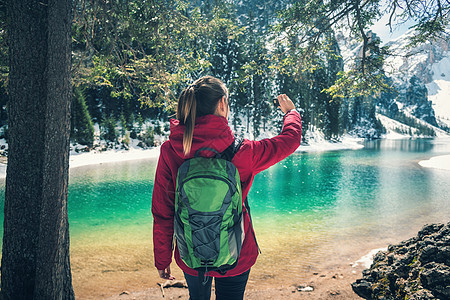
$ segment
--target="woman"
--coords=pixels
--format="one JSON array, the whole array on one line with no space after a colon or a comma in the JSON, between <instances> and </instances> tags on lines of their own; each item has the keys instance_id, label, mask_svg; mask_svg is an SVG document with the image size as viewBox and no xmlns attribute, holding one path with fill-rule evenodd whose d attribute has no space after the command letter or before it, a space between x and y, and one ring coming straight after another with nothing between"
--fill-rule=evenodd
<instances>
[{"instance_id":1,"label":"woman","mask_svg":"<svg viewBox=\"0 0 450 300\"><path fill-rule=\"evenodd\" d=\"M243 299L245 288L251 268L254 264L259 253L249 215L244 208L244 225L245 237L236 267L230 270L224 275L212 271L208 273L207 282L198 276L197 271L191 269L181 260L177 247L173 247L174 219L174 205L177 171L181 164L187 159L192 158L198 149L205 147L216 149L220 153L230 146L235 139L227 120L229 114L228 91L225 85L218 79L207 75L197 80L183 91L179 99L177 110L177 119L171 119L171 133L168 141L162 145L156 172L152 200L152 212L154 220L153 234L155 265L161 278L173 280L170 268L173 248L175 248L174 256L177 264L183 270L189 289L190 299L210 299L212 278L215 277L215 287L216 299ZM279 107L285 114L283 131L277 136L272 138L259 141L244 140L231 162L237 167L241 180L243 201L247 196L254 177L258 173L266 169L287 157L297 149L300 144L301 134L301 119L292 101L285 95L278 95Z\"/></svg>"}]
</instances>

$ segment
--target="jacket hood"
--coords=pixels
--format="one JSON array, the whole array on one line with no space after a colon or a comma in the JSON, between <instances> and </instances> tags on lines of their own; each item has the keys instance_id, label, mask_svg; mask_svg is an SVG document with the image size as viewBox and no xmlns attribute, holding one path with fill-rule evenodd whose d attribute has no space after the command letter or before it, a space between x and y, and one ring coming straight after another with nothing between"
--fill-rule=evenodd
<instances>
[{"instance_id":1,"label":"jacket hood","mask_svg":"<svg viewBox=\"0 0 450 300\"><path fill-rule=\"evenodd\" d=\"M229 126L226 118L210 114L196 118L193 137L192 147L190 153L186 156L184 155L183 148L183 137L185 129L185 126L180 124L180 120L174 119L170 119L170 132L169 141L172 147L178 156L183 159L193 158L198 149L206 147L217 150L219 153L224 151L234 140L234 136ZM201 155L210 157L215 155L210 151L202 151Z\"/></svg>"}]
</instances>

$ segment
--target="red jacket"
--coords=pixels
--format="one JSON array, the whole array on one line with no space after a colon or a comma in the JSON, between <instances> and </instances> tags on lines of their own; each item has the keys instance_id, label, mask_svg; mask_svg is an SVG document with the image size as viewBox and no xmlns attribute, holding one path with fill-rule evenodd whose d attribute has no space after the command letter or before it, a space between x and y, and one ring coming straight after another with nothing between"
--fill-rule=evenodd
<instances>
[{"instance_id":1,"label":"red jacket","mask_svg":"<svg viewBox=\"0 0 450 300\"><path fill-rule=\"evenodd\" d=\"M182 143L185 126L179 124L178 120L172 119L169 140L162 145L156 172L152 200L154 257L156 269L162 270L168 267L172 260L172 252L175 248L175 259L179 267L186 273L196 276L198 272L187 267L181 259L177 247L173 248L174 218L174 204L177 170L186 159L191 158L199 148L206 147L213 148L220 152L224 151L234 140L234 136L225 118L213 115L206 115L196 119L191 152L188 156L184 156ZM241 147L231 162L237 167L242 183L242 198L246 199L255 175L282 160L295 151L300 144L301 136L301 119L299 113L295 111L289 111L284 118L284 127L279 136L259 141L244 140ZM245 237L237 266L233 269L228 271L225 276L234 276L242 274L253 266L258 255L258 251L249 217L244 208L244 223ZM224 277L216 272L208 272L211 277Z\"/></svg>"}]
</instances>

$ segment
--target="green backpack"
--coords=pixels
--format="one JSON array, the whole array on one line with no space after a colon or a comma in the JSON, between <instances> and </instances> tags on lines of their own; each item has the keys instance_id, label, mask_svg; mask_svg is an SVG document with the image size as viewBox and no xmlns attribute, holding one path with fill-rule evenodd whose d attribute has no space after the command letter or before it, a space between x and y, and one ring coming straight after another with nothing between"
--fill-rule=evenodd
<instances>
[{"instance_id":1,"label":"green backpack","mask_svg":"<svg viewBox=\"0 0 450 300\"><path fill-rule=\"evenodd\" d=\"M185 161L178 170L175 203L174 233L181 258L187 266L200 272L217 271L222 274L236 266L244 239L241 184L238 169L230 162L241 145L236 141L222 153L210 148L202 148L197 151L194 157ZM211 151L217 154L213 158L200 157L202 151Z\"/></svg>"}]
</instances>

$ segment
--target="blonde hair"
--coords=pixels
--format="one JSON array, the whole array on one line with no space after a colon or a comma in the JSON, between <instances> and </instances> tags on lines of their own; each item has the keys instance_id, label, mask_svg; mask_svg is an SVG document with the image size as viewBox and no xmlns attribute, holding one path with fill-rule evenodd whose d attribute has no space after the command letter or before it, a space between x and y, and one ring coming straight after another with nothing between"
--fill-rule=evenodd
<instances>
[{"instance_id":1,"label":"blonde hair","mask_svg":"<svg viewBox=\"0 0 450 300\"><path fill-rule=\"evenodd\" d=\"M191 152L196 117L214 113L220 100L224 95L228 102L228 90L225 85L221 80L211 76L205 76L195 81L182 92L179 98L177 108L177 118L181 124L185 125L185 129L183 137L183 147L184 155L186 156Z\"/></svg>"}]
</instances>

